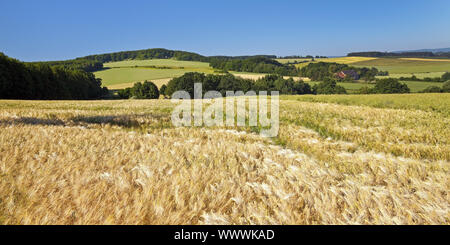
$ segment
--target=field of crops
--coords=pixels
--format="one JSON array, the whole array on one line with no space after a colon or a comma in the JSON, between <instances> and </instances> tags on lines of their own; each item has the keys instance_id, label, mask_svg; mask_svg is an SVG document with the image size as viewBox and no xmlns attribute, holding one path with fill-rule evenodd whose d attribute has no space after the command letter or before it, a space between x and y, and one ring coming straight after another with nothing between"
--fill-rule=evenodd
<instances>
[{"instance_id":1,"label":"field of crops","mask_svg":"<svg viewBox=\"0 0 450 245\"><path fill-rule=\"evenodd\" d=\"M87 101L0 101L0 224L450 224L449 170L450 166L450 94L409 94L397 95L282 96L280 103L280 136L271 139L263 138L251 128L173 128L170 119L174 105L169 100Z\"/></svg>"}]
</instances>

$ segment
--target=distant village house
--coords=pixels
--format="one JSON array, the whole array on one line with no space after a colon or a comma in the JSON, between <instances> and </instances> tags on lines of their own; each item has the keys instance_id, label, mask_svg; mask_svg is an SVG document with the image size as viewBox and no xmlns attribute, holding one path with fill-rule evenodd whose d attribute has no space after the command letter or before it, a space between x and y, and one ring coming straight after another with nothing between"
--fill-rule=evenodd
<instances>
[{"instance_id":1,"label":"distant village house","mask_svg":"<svg viewBox=\"0 0 450 245\"><path fill-rule=\"evenodd\" d=\"M359 75L356 71L352 70L344 70L346 71L342 71L336 74L336 76L342 79L344 79L348 77L350 77L354 80L359 80L360 76Z\"/></svg>"}]
</instances>

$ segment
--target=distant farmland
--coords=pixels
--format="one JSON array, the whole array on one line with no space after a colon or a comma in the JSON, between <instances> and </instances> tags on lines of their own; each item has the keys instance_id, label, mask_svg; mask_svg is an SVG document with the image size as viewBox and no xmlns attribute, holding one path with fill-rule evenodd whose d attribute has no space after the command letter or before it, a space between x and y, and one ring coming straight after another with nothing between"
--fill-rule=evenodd
<instances>
[{"instance_id":1,"label":"distant farmland","mask_svg":"<svg viewBox=\"0 0 450 245\"><path fill-rule=\"evenodd\" d=\"M95 75L103 80L103 84L111 89L121 89L134 86L132 85L136 82L147 80L152 81L159 87L167 83L170 79L181 76L187 72L199 72L209 74L216 72L205 62L181 61L170 59L154 59L150 60L130 60L118 62L104 63L105 70L95 72ZM450 60L446 59L399 58L381 58L359 57L340 57L336 58L325 58L315 59L315 62L333 62L345 64L358 67L375 67L380 70L385 71L389 71L389 76L394 78L415 76L421 79L428 77L440 77L445 72L450 70ZM417 92L429 86L437 86L441 87L442 83L418 82L406 82L413 92ZM235 72L231 71L232 75L255 80L267 75L262 73ZM295 65L300 68L311 63L311 59L276 59L281 63L305 62ZM353 92L362 87L367 86L371 87L373 85L362 83L341 83L349 92ZM309 81L309 78L300 78L305 81ZM301 79L293 76L294 80Z\"/></svg>"}]
</instances>

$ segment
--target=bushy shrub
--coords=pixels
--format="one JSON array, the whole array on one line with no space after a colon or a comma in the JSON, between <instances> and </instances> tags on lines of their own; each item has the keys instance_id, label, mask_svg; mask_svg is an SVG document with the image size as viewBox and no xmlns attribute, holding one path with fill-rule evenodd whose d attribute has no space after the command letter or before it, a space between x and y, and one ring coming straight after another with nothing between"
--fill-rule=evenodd
<instances>
[{"instance_id":1,"label":"bushy shrub","mask_svg":"<svg viewBox=\"0 0 450 245\"><path fill-rule=\"evenodd\" d=\"M447 72L443 74L441 78L441 81L450 81L450 72Z\"/></svg>"},{"instance_id":2,"label":"bushy shrub","mask_svg":"<svg viewBox=\"0 0 450 245\"><path fill-rule=\"evenodd\" d=\"M409 87L405 84L404 83L400 83L397 79L391 78L387 78L389 79L381 79L377 81L374 88L373 89L373 93L385 94L398 93L409 93L410 91Z\"/></svg>"},{"instance_id":3,"label":"bushy shrub","mask_svg":"<svg viewBox=\"0 0 450 245\"><path fill-rule=\"evenodd\" d=\"M119 98L124 99L128 99L132 97L132 93L131 88L127 88L125 89L119 90L118 93Z\"/></svg>"},{"instance_id":4,"label":"bushy shrub","mask_svg":"<svg viewBox=\"0 0 450 245\"><path fill-rule=\"evenodd\" d=\"M166 89L167 91L167 85L164 84L164 86L163 84L159 90L160 94L164 96L165 98L166 96L166 91L167 93Z\"/></svg>"},{"instance_id":5,"label":"bushy shrub","mask_svg":"<svg viewBox=\"0 0 450 245\"><path fill-rule=\"evenodd\" d=\"M143 83L135 83L132 89L131 88L132 95L134 98L139 99L158 99L160 94L158 89L156 85L152 82L146 81Z\"/></svg>"},{"instance_id":6,"label":"bushy shrub","mask_svg":"<svg viewBox=\"0 0 450 245\"><path fill-rule=\"evenodd\" d=\"M439 87L435 86L430 86L426 88L423 90L419 92L423 93L441 93L442 91L443 90Z\"/></svg>"},{"instance_id":7,"label":"bushy shrub","mask_svg":"<svg viewBox=\"0 0 450 245\"><path fill-rule=\"evenodd\" d=\"M443 86L442 91L446 93L449 93L450 91L450 80L449 80L443 84Z\"/></svg>"}]
</instances>

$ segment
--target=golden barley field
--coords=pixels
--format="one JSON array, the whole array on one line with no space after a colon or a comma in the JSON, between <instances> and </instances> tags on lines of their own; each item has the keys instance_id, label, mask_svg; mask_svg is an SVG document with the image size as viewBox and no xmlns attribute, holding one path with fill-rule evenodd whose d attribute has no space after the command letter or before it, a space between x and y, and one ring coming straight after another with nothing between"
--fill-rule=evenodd
<instances>
[{"instance_id":1,"label":"golden barley field","mask_svg":"<svg viewBox=\"0 0 450 245\"><path fill-rule=\"evenodd\" d=\"M277 138L262 138L253 128L210 128L204 127L174 128L171 123L171 110L176 105L167 100L81 101L0 101L0 224L305 224L450 224L450 123L449 112L450 94L411 94L407 95L367 95L363 98L350 95L336 95L315 97L287 96L280 101L280 130ZM383 104L386 99L396 102Z\"/></svg>"}]
</instances>

